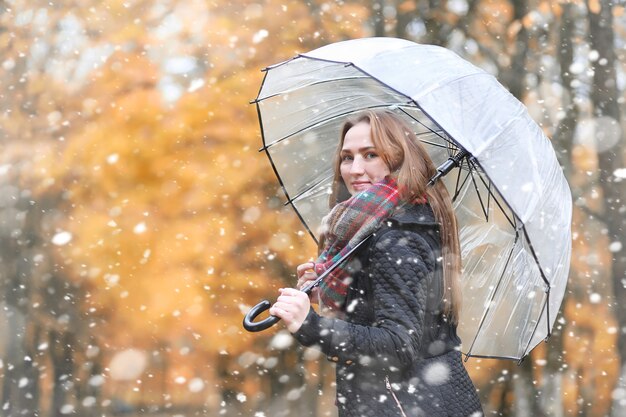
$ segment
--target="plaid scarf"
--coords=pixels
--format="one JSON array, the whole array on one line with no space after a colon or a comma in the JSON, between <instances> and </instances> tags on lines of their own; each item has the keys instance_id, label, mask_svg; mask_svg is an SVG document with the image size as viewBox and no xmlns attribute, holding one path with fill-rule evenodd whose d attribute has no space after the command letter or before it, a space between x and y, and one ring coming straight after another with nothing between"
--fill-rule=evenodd
<instances>
[{"instance_id":1,"label":"plaid scarf","mask_svg":"<svg viewBox=\"0 0 626 417\"><path fill-rule=\"evenodd\" d=\"M396 182L393 178L388 177L365 190L354 195L349 199L336 205L322 221L322 236L325 247L315 262L315 271L318 276L328 269L353 248L361 241L375 231L394 211L400 203L400 197ZM320 284L320 297L324 305L334 310L339 310L343 307L351 280L350 274L343 264L332 271Z\"/></svg>"}]
</instances>

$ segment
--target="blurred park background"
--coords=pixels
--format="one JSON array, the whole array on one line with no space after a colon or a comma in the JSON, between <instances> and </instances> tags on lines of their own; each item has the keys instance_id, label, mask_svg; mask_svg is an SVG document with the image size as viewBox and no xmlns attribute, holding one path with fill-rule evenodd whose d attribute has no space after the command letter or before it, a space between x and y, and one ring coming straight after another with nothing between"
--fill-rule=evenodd
<instances>
[{"instance_id":1,"label":"blurred park background","mask_svg":"<svg viewBox=\"0 0 626 417\"><path fill-rule=\"evenodd\" d=\"M274 300L278 287L293 285L295 266L316 254L314 244L288 207L266 157L258 151L261 143L254 100L262 79L262 68L331 42L369 36L390 36L445 46L496 76L526 107L553 142L574 197L573 254L568 289L553 337L521 363L473 359L465 363L479 389L487 416L626 416L626 247L626 18L624 0L230 0L0 0L0 415L5 416L301 416L335 416L332 366L314 351L298 347L281 325L259 334L249 334L240 327L244 311L264 298Z\"/></svg>"}]
</instances>

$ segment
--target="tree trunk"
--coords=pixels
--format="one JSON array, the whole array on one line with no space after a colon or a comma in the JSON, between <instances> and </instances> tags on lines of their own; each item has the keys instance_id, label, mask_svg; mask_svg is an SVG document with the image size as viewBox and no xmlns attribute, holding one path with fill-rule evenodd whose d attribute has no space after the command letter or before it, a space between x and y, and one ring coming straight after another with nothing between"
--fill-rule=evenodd
<instances>
[{"instance_id":1,"label":"tree trunk","mask_svg":"<svg viewBox=\"0 0 626 417\"><path fill-rule=\"evenodd\" d=\"M39 372L36 362L36 354L33 344L39 332L36 326L28 321L24 315L14 308L7 308L7 316L7 339L7 349L4 361L4 374L2 392L1 415L9 417L21 415L39 415Z\"/></svg>"},{"instance_id":2,"label":"tree trunk","mask_svg":"<svg viewBox=\"0 0 626 417\"><path fill-rule=\"evenodd\" d=\"M383 12L384 6L384 0L371 0L370 11L371 9L371 17L373 25L374 31L374 36L379 37L383 37L386 35L385 26L385 20Z\"/></svg>"},{"instance_id":3,"label":"tree trunk","mask_svg":"<svg viewBox=\"0 0 626 417\"><path fill-rule=\"evenodd\" d=\"M446 5L439 0L429 0L425 3L428 5L427 10L423 17L423 19L426 29L427 43L431 43L437 45L444 46L447 39L445 39L440 16L440 9Z\"/></svg>"},{"instance_id":4,"label":"tree trunk","mask_svg":"<svg viewBox=\"0 0 626 417\"><path fill-rule=\"evenodd\" d=\"M526 67L527 57L529 49L529 41L530 37L528 31L522 23L516 37L514 52L511 58L511 65L510 70L502 74L501 79L504 84L513 95L523 102L524 97L526 93L525 80L528 71ZM521 22L528 13L529 9L527 0L512 0L514 21Z\"/></svg>"},{"instance_id":5,"label":"tree trunk","mask_svg":"<svg viewBox=\"0 0 626 417\"><path fill-rule=\"evenodd\" d=\"M7 304L5 311L7 335L11 335L6 338L6 352L4 358L4 373L2 391L2 404L0 407L2 414L8 417L17 416L19 413L18 405L20 402L18 398L19 394L18 390L19 380L23 372L23 368L22 364L24 356L22 349L22 341L24 334L25 321L24 317L18 310Z\"/></svg>"},{"instance_id":6,"label":"tree trunk","mask_svg":"<svg viewBox=\"0 0 626 417\"><path fill-rule=\"evenodd\" d=\"M403 39L408 39L407 28L409 24L413 19L415 15L415 10L403 10L401 6L402 0L396 0L396 16L395 37Z\"/></svg>"},{"instance_id":7,"label":"tree trunk","mask_svg":"<svg viewBox=\"0 0 626 417\"><path fill-rule=\"evenodd\" d=\"M53 393L52 404L50 413L51 417L63 417L68 414L69 407L73 406L66 394L72 389L73 383L73 375L74 365L72 349L75 347L72 335L68 332L50 331L50 349L53 371Z\"/></svg>"},{"instance_id":8,"label":"tree trunk","mask_svg":"<svg viewBox=\"0 0 626 417\"><path fill-rule=\"evenodd\" d=\"M515 396L514 407L516 417L545 417L538 400L540 395L535 385L535 380L533 363L530 355L521 363L517 370L517 374L518 378L514 378L513 383Z\"/></svg>"},{"instance_id":9,"label":"tree trunk","mask_svg":"<svg viewBox=\"0 0 626 417\"><path fill-rule=\"evenodd\" d=\"M518 377L513 379L513 390L514 396L513 407L514 417L535 417L532 413L532 408L531 399L533 395L533 389L530 385L530 380L525 376L522 368L520 368L517 373ZM527 359L524 363L528 363Z\"/></svg>"},{"instance_id":10,"label":"tree trunk","mask_svg":"<svg viewBox=\"0 0 626 417\"><path fill-rule=\"evenodd\" d=\"M575 94L571 84L575 77L570 72L574 56L574 49L573 44L575 24L574 6L570 4L561 4L562 9L558 45L558 57L560 69L560 76L563 87L563 97L561 98L566 115L561 120L554 133L553 140L556 144L556 148L561 150L557 154L566 178L570 178L572 171L571 151L573 144L579 110L573 99ZM564 378L562 369L563 361L563 329L557 320L547 346L547 357L539 404L544 415L548 415L552 417L564 417L562 387ZM570 292L566 292L562 304L565 305Z\"/></svg>"},{"instance_id":11,"label":"tree trunk","mask_svg":"<svg viewBox=\"0 0 626 417\"><path fill-rule=\"evenodd\" d=\"M574 50L573 43L575 24L574 5L564 3L561 5L562 9L558 50L558 57L560 69L560 77L564 92L562 99L563 107L565 111L565 116L560 122L555 131L553 138L561 152L557 154L566 178L571 178L572 169L571 152L574 140L574 135L577 124L577 119L579 115L579 109L574 100L575 93L571 83L574 81L574 75L569 71L574 60Z\"/></svg>"},{"instance_id":12,"label":"tree trunk","mask_svg":"<svg viewBox=\"0 0 626 417\"><path fill-rule=\"evenodd\" d=\"M20 378L20 383L19 402L16 407L24 414L30 413L35 416L40 415L40 388L39 384L40 374L37 359L37 347L41 330L40 326L34 320L29 320L26 324L25 335L23 342L23 349L26 354L23 359L23 370L24 374Z\"/></svg>"},{"instance_id":13,"label":"tree trunk","mask_svg":"<svg viewBox=\"0 0 626 417\"><path fill-rule=\"evenodd\" d=\"M615 388L613 396L613 401L610 415L614 417L620 417L626 415L626 365L622 365L620 375L621 375Z\"/></svg>"},{"instance_id":14,"label":"tree trunk","mask_svg":"<svg viewBox=\"0 0 626 417\"><path fill-rule=\"evenodd\" d=\"M614 170L624 167L624 133L620 130L621 120L618 99L620 95L617 85L615 68L616 60L614 49L613 14L611 0L599 0L599 8L587 2L589 25L589 36L592 49L598 52L598 57L593 63L593 80L592 99L596 121L596 139L599 145L598 152L598 162L600 173L600 184L604 198L604 218L607 223L608 237L611 243L621 244L626 233L626 214L624 203L626 196L626 181L615 181ZM618 339L618 350L620 357L620 369L625 369L626 361L626 342L623 329L626 329L626 304L622 302L626 297L625 281L626 277L626 248L622 247L613 252L611 267L612 284L614 296L613 310L622 333ZM615 411L624 407L617 398L613 411L615 416L624 414ZM621 374L622 384L626 381L626 375Z\"/></svg>"},{"instance_id":15,"label":"tree trunk","mask_svg":"<svg viewBox=\"0 0 626 417\"><path fill-rule=\"evenodd\" d=\"M75 358L75 362L83 364L75 370L79 373L76 378L75 388L77 405L76 409L78 414L85 417L96 417L102 415L102 407L101 388L99 384L93 384L91 379L102 374L103 370L101 364L102 356L95 337L91 337L89 341L88 345L92 347L92 351L98 351L96 353L80 355L80 357Z\"/></svg>"},{"instance_id":16,"label":"tree trunk","mask_svg":"<svg viewBox=\"0 0 626 417\"><path fill-rule=\"evenodd\" d=\"M10 205L3 202L4 207L0 213L2 226L0 230L0 266L3 270L0 274L0 286L2 290L3 324L5 328L4 339L6 346L4 357L4 375L2 389L2 400L0 407L3 416L36 415L39 411L38 394L39 372L32 362L36 360L34 344L37 337L37 325L28 316L30 303L29 299L32 289L30 284L31 268L23 251L24 237L15 238L12 234L14 228L23 226L17 220L17 214L20 190L9 182L0 185L0 189L5 199L11 201Z\"/></svg>"}]
</instances>

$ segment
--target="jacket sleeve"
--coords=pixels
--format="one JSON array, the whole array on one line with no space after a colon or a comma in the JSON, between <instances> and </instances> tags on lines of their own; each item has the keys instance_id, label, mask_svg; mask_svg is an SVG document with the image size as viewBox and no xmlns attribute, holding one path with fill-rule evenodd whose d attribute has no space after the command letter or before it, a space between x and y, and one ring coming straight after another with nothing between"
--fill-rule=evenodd
<instances>
[{"instance_id":1,"label":"jacket sleeve","mask_svg":"<svg viewBox=\"0 0 626 417\"><path fill-rule=\"evenodd\" d=\"M322 317L311 308L306 320L298 331L294 335L299 342L306 346L317 346L332 360L350 363L372 359L383 360L391 366L395 364L407 366L418 357L424 328L425 307L428 290L428 277L434 271L436 261L428 243L418 233L389 229L377 237L370 250L369 274L372 281L372 296L375 312L375 320L372 326L357 325L336 318Z\"/></svg>"}]
</instances>

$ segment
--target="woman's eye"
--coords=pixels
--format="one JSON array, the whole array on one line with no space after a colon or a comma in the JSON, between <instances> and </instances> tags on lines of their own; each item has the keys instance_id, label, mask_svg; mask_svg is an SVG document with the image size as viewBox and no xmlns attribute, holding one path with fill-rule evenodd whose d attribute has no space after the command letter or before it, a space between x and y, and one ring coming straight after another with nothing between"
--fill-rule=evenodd
<instances>
[{"instance_id":1,"label":"woman's eye","mask_svg":"<svg viewBox=\"0 0 626 417\"><path fill-rule=\"evenodd\" d=\"M352 156L350 155L344 155L340 157L342 162L346 161L350 161L352 160Z\"/></svg>"},{"instance_id":2,"label":"woman's eye","mask_svg":"<svg viewBox=\"0 0 626 417\"><path fill-rule=\"evenodd\" d=\"M374 152L369 152L365 154L365 158L368 159L370 159L378 157L378 155Z\"/></svg>"}]
</instances>

